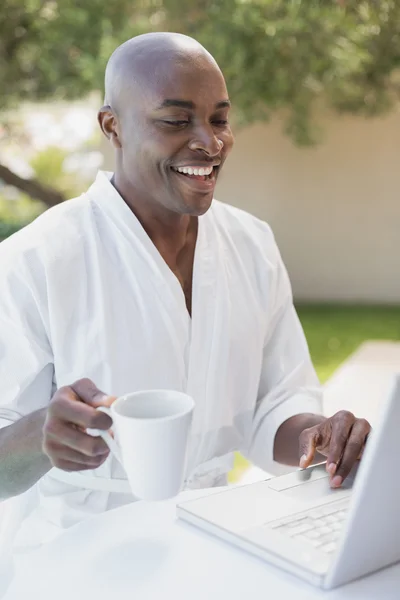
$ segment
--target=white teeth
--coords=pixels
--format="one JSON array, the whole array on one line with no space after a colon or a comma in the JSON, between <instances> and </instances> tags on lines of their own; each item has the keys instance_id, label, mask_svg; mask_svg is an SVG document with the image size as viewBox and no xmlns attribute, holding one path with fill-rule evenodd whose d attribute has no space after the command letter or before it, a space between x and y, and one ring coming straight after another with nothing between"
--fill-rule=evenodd
<instances>
[{"instance_id":1,"label":"white teeth","mask_svg":"<svg viewBox=\"0 0 400 600\"><path fill-rule=\"evenodd\" d=\"M211 174L213 170L212 166L208 167L179 167L175 169L177 171L184 174L193 175L207 176Z\"/></svg>"}]
</instances>

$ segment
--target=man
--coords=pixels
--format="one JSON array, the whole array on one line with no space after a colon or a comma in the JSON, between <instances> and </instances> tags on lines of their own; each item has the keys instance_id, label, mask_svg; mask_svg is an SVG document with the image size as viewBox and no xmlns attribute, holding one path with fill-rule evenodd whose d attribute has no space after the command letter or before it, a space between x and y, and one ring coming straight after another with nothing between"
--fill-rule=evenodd
<instances>
[{"instance_id":1,"label":"man","mask_svg":"<svg viewBox=\"0 0 400 600\"><path fill-rule=\"evenodd\" d=\"M328 419L321 416L321 394L299 321L294 310L289 281L269 226L246 213L213 200L214 186L234 142L229 123L230 104L224 79L214 59L195 41L182 35L161 33L136 37L115 50L106 69L106 101L98 116L101 129L115 149L116 169L111 179L102 172L86 194L50 210L0 246L0 489L3 499L19 495L31 488L37 490L37 503L19 531L19 544L35 545L51 538L56 532L88 516L132 500L124 491L124 473L101 438L89 437L86 428L109 429L112 420L93 407L112 403L113 397L140 389L167 388L186 391L195 399L196 405L190 442L186 487L202 487L223 484L231 467L233 451L240 450L262 468L277 473L277 463L306 466L326 456L333 486L339 486L361 454L370 426L344 410Z\"/></svg>"}]
</instances>

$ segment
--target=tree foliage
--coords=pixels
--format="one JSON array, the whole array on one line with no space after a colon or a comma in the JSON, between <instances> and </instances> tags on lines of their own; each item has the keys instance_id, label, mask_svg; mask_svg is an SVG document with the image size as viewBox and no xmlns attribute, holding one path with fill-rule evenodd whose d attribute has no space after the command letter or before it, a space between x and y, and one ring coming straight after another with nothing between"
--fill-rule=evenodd
<instances>
[{"instance_id":1,"label":"tree foliage","mask_svg":"<svg viewBox=\"0 0 400 600\"><path fill-rule=\"evenodd\" d=\"M183 14L180 0L164 0L159 26L187 32L201 41L216 57L224 70L230 92L244 120L251 121L269 117L273 111L285 109L288 115L286 123L287 131L298 144L306 144L313 141L315 132L312 125L313 108L318 101L338 111L368 116L380 115L391 109L399 101L400 83L400 2L396 0L373 0L369 1L345 0L204 0L189 4Z\"/></svg>"},{"instance_id":2,"label":"tree foliage","mask_svg":"<svg viewBox=\"0 0 400 600\"><path fill-rule=\"evenodd\" d=\"M112 50L125 39L142 32L153 30L173 30L187 33L197 38L216 56L227 78L230 91L243 118L249 120L264 118L277 109L289 109L288 132L300 143L308 142L313 104L319 98L337 110L366 115L377 115L391 108L398 101L400 88L400 2L393 0L195 0L183 5L181 0L112 0L87 0L79 6L71 0L7 0L0 10L0 78L5 83L0 94L0 107L6 107L26 99L77 98L94 89L101 89L105 63Z\"/></svg>"},{"instance_id":3,"label":"tree foliage","mask_svg":"<svg viewBox=\"0 0 400 600\"><path fill-rule=\"evenodd\" d=\"M114 0L110 3L103 0L86 0L80 4L70 0L4 0L0 5L0 79L3 83L0 93L0 110L27 100L34 101L53 99L71 99L83 96L92 90L101 88L104 64L108 56L121 39L123 30L128 24L133 36L140 32L144 23L136 13L134 0Z\"/></svg>"},{"instance_id":4,"label":"tree foliage","mask_svg":"<svg viewBox=\"0 0 400 600\"><path fill-rule=\"evenodd\" d=\"M216 58L224 72L233 101L241 120L247 122L269 118L274 111L282 111L286 116L285 129L297 144L309 144L317 139L313 119L314 108L319 102L337 111L366 116L381 115L399 103L400 83L400 1L395 0L194 0L184 3L180 0L86 0L78 5L72 0L5 0L0 5L0 79L3 83L0 89L0 121L10 115L9 111L23 101L81 98L90 91L102 89L105 64L113 49L121 42L139 33L155 30L177 31L191 35L204 44ZM16 178L12 184L9 172L2 170L12 185L19 185ZM40 187L33 187L40 199L41 194ZM49 202L58 201L55 195Z\"/></svg>"}]
</instances>

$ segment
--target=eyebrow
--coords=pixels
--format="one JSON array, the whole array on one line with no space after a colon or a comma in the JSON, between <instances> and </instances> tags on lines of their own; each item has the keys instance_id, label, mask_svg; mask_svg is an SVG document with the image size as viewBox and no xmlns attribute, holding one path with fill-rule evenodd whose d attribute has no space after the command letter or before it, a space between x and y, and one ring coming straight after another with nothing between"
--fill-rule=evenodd
<instances>
[{"instance_id":1,"label":"eyebrow","mask_svg":"<svg viewBox=\"0 0 400 600\"><path fill-rule=\"evenodd\" d=\"M162 103L158 108L160 110L164 108L173 107L186 108L184 109L194 110L196 106L194 102L190 101L183 100L177 99L165 99ZM215 105L215 109L217 110L225 108L230 108L231 104L229 100L224 100L219 102Z\"/></svg>"}]
</instances>

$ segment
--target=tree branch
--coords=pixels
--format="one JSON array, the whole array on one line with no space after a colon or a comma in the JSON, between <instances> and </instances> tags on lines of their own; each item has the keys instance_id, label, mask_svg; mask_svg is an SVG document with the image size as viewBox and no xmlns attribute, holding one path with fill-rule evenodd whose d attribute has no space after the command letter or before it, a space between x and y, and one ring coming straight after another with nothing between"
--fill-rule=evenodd
<instances>
[{"instance_id":1,"label":"tree branch","mask_svg":"<svg viewBox=\"0 0 400 600\"><path fill-rule=\"evenodd\" d=\"M25 179L14 173L7 167L1 164L0 165L0 178L5 184L13 186L32 197L41 200L47 207L51 207L63 202L65 198L62 193L55 189L44 185L37 180L33 179Z\"/></svg>"}]
</instances>

